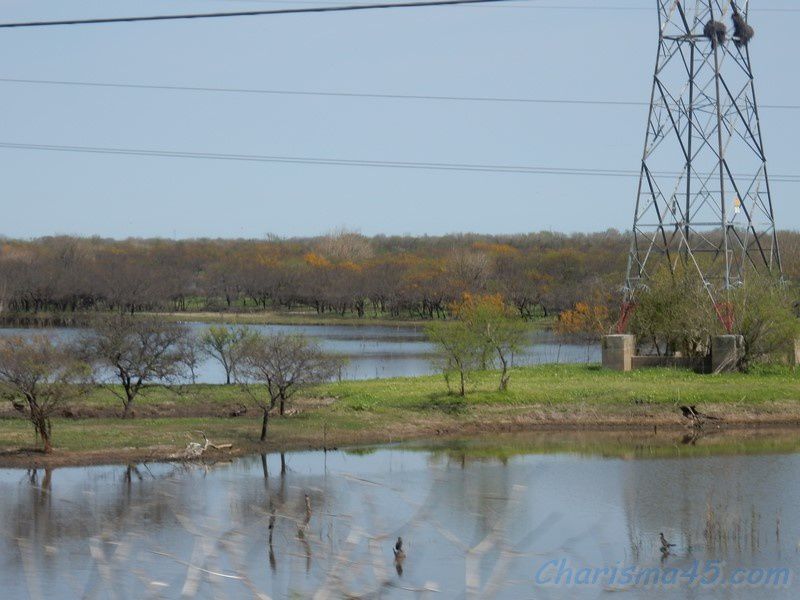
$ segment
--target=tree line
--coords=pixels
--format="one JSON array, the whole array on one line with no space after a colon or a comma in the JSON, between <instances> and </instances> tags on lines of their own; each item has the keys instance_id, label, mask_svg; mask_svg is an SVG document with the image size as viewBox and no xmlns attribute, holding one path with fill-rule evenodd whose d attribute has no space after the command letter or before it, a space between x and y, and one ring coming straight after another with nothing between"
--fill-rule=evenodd
<instances>
[{"instance_id":1,"label":"tree line","mask_svg":"<svg viewBox=\"0 0 800 600\"><path fill-rule=\"evenodd\" d=\"M611 230L600 233L567 235L547 232L513 236L455 235L434 237L390 236L366 237L346 230L315 238L247 240L189 240L133 239L119 241L99 238L50 237L27 240L0 239L0 314L79 313L94 311L138 312L161 311L304 310L362 317L370 315L420 319L443 318L463 294L499 294L524 318L557 314L588 298L620 288L625 271L630 235ZM800 231L779 233L785 273L790 281L800 281Z\"/></svg>"},{"instance_id":2,"label":"tree line","mask_svg":"<svg viewBox=\"0 0 800 600\"><path fill-rule=\"evenodd\" d=\"M50 237L27 240L0 239L0 314L77 313L92 311L140 312L159 311L304 310L362 317L370 315L420 319L443 318L463 294L499 294L524 318L557 314L600 291L619 289L624 278L630 235L611 230L600 233L567 235L548 232L508 236L493 236L466 234L434 237L390 236L366 237L346 230L315 238L247 240L180 240L146 239L113 240L97 238ZM791 281L800 281L800 232L780 232L785 273Z\"/></svg>"},{"instance_id":3,"label":"tree line","mask_svg":"<svg viewBox=\"0 0 800 600\"><path fill-rule=\"evenodd\" d=\"M546 233L511 236L456 235L436 237L368 237L344 231L320 237L299 239L228 240L193 240L133 239L121 241L95 238L51 237L28 240L0 240L0 312L17 313L112 311L131 313L153 311L300 309L354 316L381 315L402 318L440 318L447 315L448 307L465 293L502 295L523 318L556 313L573 305L587 289L598 286L619 286L623 275L629 238L618 231L569 235Z\"/></svg>"}]
</instances>

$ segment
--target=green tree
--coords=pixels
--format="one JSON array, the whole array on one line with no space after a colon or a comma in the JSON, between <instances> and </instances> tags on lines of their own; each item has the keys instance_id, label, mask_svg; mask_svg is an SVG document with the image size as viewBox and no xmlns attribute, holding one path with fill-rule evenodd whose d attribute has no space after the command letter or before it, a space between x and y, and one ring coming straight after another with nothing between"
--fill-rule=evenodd
<instances>
[{"instance_id":1,"label":"green tree","mask_svg":"<svg viewBox=\"0 0 800 600\"><path fill-rule=\"evenodd\" d=\"M464 321L457 320L449 322L432 322L425 329L428 339L437 347L437 363L444 375L449 391L451 375L456 374L459 380L458 394L463 398L466 394L466 386L470 373L479 367L485 354L485 343L484 338L469 327Z\"/></svg>"},{"instance_id":2,"label":"green tree","mask_svg":"<svg viewBox=\"0 0 800 600\"><path fill-rule=\"evenodd\" d=\"M680 353L688 357L703 357L709 352L711 336L719 332L721 325L709 293L696 273L680 271L674 274L660 272L648 282L648 287L638 294L635 308L630 321L630 330L637 338L638 346L650 346L657 355L669 355Z\"/></svg>"},{"instance_id":3,"label":"green tree","mask_svg":"<svg viewBox=\"0 0 800 600\"><path fill-rule=\"evenodd\" d=\"M679 352L688 357L701 358L708 354L712 336L728 333L721 319L730 317L731 333L742 335L744 340L744 352L738 367L745 369L756 363L783 360L800 332L800 321L794 313L792 292L789 287L768 276L761 276L751 273L743 285L718 293L714 302L708 290L696 274L689 272L680 272L673 275L661 273L649 281L649 287L640 293L630 322L631 332L635 334L640 345L651 345L660 354L671 354Z\"/></svg>"},{"instance_id":4,"label":"green tree","mask_svg":"<svg viewBox=\"0 0 800 600\"><path fill-rule=\"evenodd\" d=\"M792 297L788 286L771 279L755 276L750 278L744 286L731 290L729 296L734 318L734 331L744 337L744 353L740 362L740 368L745 369L758 362L769 362L784 359L800 333L800 321L794 313Z\"/></svg>"},{"instance_id":5,"label":"green tree","mask_svg":"<svg viewBox=\"0 0 800 600\"><path fill-rule=\"evenodd\" d=\"M495 358L500 365L499 391L505 391L508 387L512 357L524 347L528 327L504 301L501 295L489 295L475 296L466 293L459 302L450 307L454 314L474 336L476 344L481 346L482 363L493 362Z\"/></svg>"}]
</instances>

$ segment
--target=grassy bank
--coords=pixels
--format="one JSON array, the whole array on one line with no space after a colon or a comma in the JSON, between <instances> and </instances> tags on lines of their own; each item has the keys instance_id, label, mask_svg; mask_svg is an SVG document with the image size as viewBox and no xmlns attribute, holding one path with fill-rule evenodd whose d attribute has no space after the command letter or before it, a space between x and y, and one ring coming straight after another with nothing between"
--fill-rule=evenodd
<instances>
[{"instance_id":1,"label":"grassy bank","mask_svg":"<svg viewBox=\"0 0 800 600\"><path fill-rule=\"evenodd\" d=\"M265 450L330 447L366 443L381 443L416 438L525 430L680 430L686 425L677 406L694 403L705 412L721 417L723 428L775 425L800 426L800 375L785 367L751 373L711 376L670 369L643 370L623 374L583 365L551 365L514 370L509 392L496 392L497 373L476 373L466 399L447 394L441 376L333 383L314 388L292 403L287 417L271 419L269 440L264 446L257 442L261 417L246 393L236 386L195 385L176 390L152 388L138 400L137 418L126 422L118 418L122 406L108 390L99 388L52 423L56 452L48 458L24 450L34 446L33 430L26 421L15 416L8 403L0 407L0 464L67 463L162 459L183 449L190 440L202 441L196 431L203 430L214 444L232 443L234 454ZM228 415L247 406L247 414L233 418Z\"/></svg>"}]
</instances>

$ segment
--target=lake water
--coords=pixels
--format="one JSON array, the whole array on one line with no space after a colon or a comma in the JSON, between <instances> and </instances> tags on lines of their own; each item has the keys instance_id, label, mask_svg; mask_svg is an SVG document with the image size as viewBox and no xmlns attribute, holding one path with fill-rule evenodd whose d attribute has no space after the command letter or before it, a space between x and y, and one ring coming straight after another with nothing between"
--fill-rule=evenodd
<instances>
[{"instance_id":1,"label":"lake water","mask_svg":"<svg viewBox=\"0 0 800 600\"><path fill-rule=\"evenodd\" d=\"M800 561L800 456L796 433L761 433L746 437L688 439L680 434L660 434L658 439L631 433L577 434L519 434L457 442L386 447L354 451L288 453L249 457L211 466L163 464L69 468L46 471L0 470L0 587L4 600L59 598L481 598L523 599L528 598L797 598ZM397 536L403 537L406 556L398 570L392 548ZM666 556L660 551L659 532L675 545Z\"/></svg>"},{"instance_id":2,"label":"lake water","mask_svg":"<svg viewBox=\"0 0 800 600\"><path fill-rule=\"evenodd\" d=\"M363 379L414 376L435 373L432 361L434 348L426 339L422 329L413 327L319 325L315 326L293 325L251 325L252 329L265 333L285 332L308 335L317 341L326 352L343 356L348 360L341 377L347 379ZM600 362L599 344L582 344L564 341L551 332L537 331L530 334L529 343L523 352L514 357L514 364L519 365L553 363ZM28 329L0 328L0 336L46 334L65 339L72 339L86 332L78 329L63 328L55 329ZM210 358L200 364L196 374L198 383L224 383L224 371L218 363ZM194 335L199 335L210 326L202 323L187 323Z\"/></svg>"}]
</instances>

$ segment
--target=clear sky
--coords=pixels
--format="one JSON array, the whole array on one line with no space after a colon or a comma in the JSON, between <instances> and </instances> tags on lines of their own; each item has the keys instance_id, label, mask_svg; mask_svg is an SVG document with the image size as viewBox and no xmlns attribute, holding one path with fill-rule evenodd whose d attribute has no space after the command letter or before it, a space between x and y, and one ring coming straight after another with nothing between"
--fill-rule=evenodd
<instances>
[{"instance_id":1,"label":"clear sky","mask_svg":"<svg viewBox=\"0 0 800 600\"><path fill-rule=\"evenodd\" d=\"M648 101L657 39L655 0L543 0L510 6L452 7L32 29L0 30L0 78L368 93ZM343 226L367 234L438 234L451 232L514 233L550 229L564 232L630 228L636 187L635 178L441 171L51 152L0 148L0 234L16 237L69 234L109 236L244 237L317 235ZM517 165L560 168L639 169L647 107L413 100L196 92L47 85L0 82L0 142L362 160ZM789 7L793 12L756 11L750 16L757 33L751 48L761 104L799 104L800 12L794 0L752 0L753 9ZM306 6L332 2L239 0L4 0L0 6L0 21ZM764 109L761 121L772 174L797 175L800 110ZM800 228L799 183L774 183L772 191L779 228ZM582 10L564 6L633 7L627 10Z\"/></svg>"}]
</instances>

